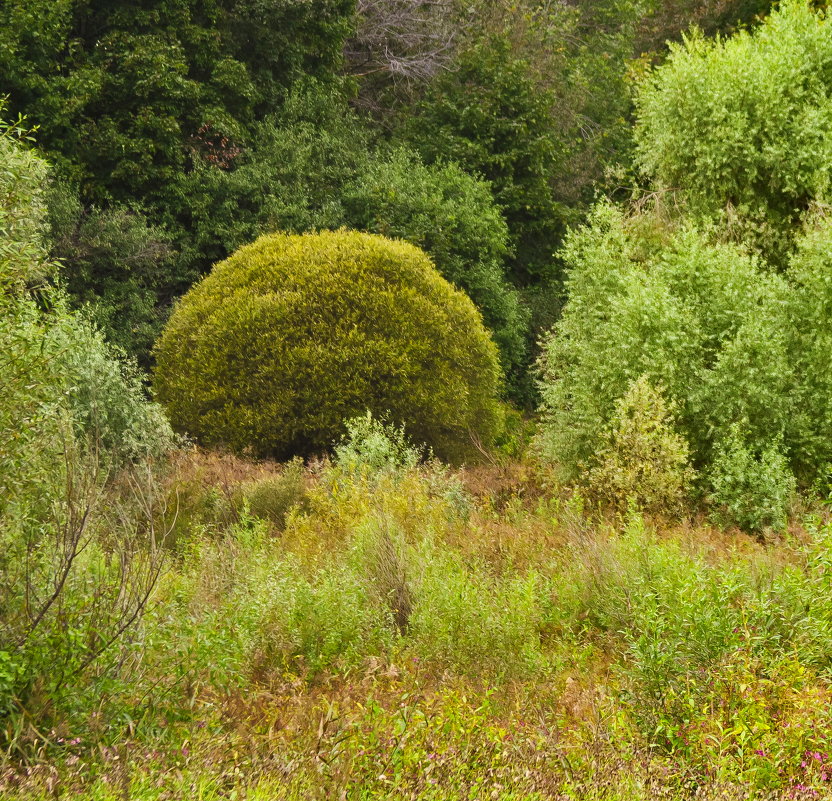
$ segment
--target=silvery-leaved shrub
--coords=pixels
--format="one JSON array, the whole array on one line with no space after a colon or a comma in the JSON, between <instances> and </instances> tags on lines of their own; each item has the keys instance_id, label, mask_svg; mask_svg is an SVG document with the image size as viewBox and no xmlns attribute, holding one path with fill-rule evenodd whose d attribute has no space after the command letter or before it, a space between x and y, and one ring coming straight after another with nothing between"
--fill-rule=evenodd
<instances>
[{"instance_id":1,"label":"silvery-leaved shrub","mask_svg":"<svg viewBox=\"0 0 832 801\"><path fill-rule=\"evenodd\" d=\"M610 459L609 431L615 428L616 403L641 376L661 391L673 411L674 428L689 446L690 463L700 477L699 491L721 497L716 506L738 510L723 519L754 529L781 525L787 490L796 478L803 487L819 479L832 459L832 336L832 225L819 218L808 223L783 274L736 245L720 241L718 229L657 220L644 210L624 210L603 203L593 212L588 225L571 232L563 252L570 270L567 283L569 298L560 320L544 340L540 362L542 417L537 444L540 455L573 482L587 469L597 477L622 474ZM757 515L750 511L757 503L755 482L717 479L719 490L709 484L707 475L728 476L726 448L765 484L763 510ZM734 427L741 426L743 447L752 455L744 460L732 444ZM772 442L782 443L775 458Z\"/></svg>"},{"instance_id":2,"label":"silvery-leaved shrub","mask_svg":"<svg viewBox=\"0 0 832 801\"><path fill-rule=\"evenodd\" d=\"M569 298L561 318L544 340L540 361L542 422L538 445L544 457L557 464L568 479L576 478L581 465L593 465L615 410L615 403L641 375L663 390L664 397L674 406L678 428L689 444L693 466L707 462L716 432L725 431L738 419L748 419L756 435L767 439L783 430L789 411L789 387L793 381L783 330L782 310L785 282L735 246L714 242L707 232L689 226L669 227L661 238L651 236L645 248L645 215L630 215L604 202L595 209L588 224L571 232L562 253L569 268L567 286Z\"/></svg>"}]
</instances>

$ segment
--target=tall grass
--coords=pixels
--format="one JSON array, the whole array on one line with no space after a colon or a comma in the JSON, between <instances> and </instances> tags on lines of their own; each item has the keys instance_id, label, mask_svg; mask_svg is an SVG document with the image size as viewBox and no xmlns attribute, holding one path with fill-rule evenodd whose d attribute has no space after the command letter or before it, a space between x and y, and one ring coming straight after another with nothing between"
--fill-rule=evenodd
<instances>
[{"instance_id":1,"label":"tall grass","mask_svg":"<svg viewBox=\"0 0 832 801\"><path fill-rule=\"evenodd\" d=\"M634 512L612 521L594 520L583 514L580 501L541 497L533 486L515 487L499 511L488 495L473 497L457 475L431 463L381 461L377 470L326 462L304 470L302 504L293 504L279 527L243 504L232 516L198 497L214 490L191 484L187 503L200 510L178 538L152 608L133 641L130 678L108 687L95 708L83 691L35 765L55 764L64 786L89 798L120 797L118 763L103 758L101 748L131 748L130 797L156 799L190 786L210 800L238 788L238 798L570 798L735 797L822 791L832 773L826 769L832 730L830 666L832 655L832 525L817 519L771 545L752 538L646 519ZM222 495L233 499L256 479L241 469ZM34 796L50 779L35 772L32 779L15 779ZM146 778L155 772L164 779L159 790Z\"/></svg>"}]
</instances>

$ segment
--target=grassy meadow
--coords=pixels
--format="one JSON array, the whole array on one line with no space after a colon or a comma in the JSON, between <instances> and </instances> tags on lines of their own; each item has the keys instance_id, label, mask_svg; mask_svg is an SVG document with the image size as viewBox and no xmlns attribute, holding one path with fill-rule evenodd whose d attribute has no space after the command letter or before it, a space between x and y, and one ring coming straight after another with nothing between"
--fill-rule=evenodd
<instances>
[{"instance_id":1,"label":"grassy meadow","mask_svg":"<svg viewBox=\"0 0 832 801\"><path fill-rule=\"evenodd\" d=\"M699 519L646 519L634 510L612 517L588 506L578 491L557 486L533 460L514 460L455 471L435 463L409 463L390 443L386 462L343 448L332 462L272 464L194 449L178 451L164 471L166 560L143 621L102 668L64 692L47 694L37 720L11 715L3 733L7 751L0 789L3 799L428 799L820 798L832 782L830 680L832 649L831 525L821 503L795 510L787 531L769 538L713 529Z\"/></svg>"}]
</instances>

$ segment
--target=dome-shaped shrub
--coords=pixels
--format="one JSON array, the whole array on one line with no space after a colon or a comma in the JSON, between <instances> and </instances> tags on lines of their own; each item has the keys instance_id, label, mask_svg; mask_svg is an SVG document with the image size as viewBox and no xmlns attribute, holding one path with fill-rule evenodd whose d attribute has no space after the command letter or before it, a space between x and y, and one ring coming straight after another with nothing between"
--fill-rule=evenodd
<instances>
[{"instance_id":1,"label":"dome-shaped shrub","mask_svg":"<svg viewBox=\"0 0 832 801\"><path fill-rule=\"evenodd\" d=\"M404 424L410 436L431 446L438 455L450 458L462 457L470 446L470 431L487 441L494 432L499 371L496 350L471 300L441 277L422 250L406 243L349 231L299 235L265 235L219 264L178 303L156 347L157 367L155 381L159 399L165 402L174 425L204 442L281 457L326 449L342 433L344 420L368 410Z\"/></svg>"}]
</instances>

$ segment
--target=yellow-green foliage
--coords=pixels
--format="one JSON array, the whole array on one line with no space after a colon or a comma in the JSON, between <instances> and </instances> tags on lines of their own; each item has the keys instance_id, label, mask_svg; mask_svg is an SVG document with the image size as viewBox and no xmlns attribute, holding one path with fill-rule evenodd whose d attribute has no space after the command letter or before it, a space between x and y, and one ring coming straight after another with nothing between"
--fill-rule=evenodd
<instances>
[{"instance_id":1,"label":"yellow-green foliage","mask_svg":"<svg viewBox=\"0 0 832 801\"><path fill-rule=\"evenodd\" d=\"M721 40L708 40L695 33L671 48L669 57L640 85L637 98L638 120L635 135L641 165L664 187L681 188L692 212L722 220L734 234L782 268L800 228L800 219L815 202L828 203L832 157L832 101L830 97L829 66L832 49L830 18L815 9L826 4L803 0L784 0L758 28Z\"/></svg>"},{"instance_id":2,"label":"yellow-green foliage","mask_svg":"<svg viewBox=\"0 0 832 801\"><path fill-rule=\"evenodd\" d=\"M311 453L330 446L343 430L343 420L369 410L379 415L389 412L391 421L405 425L410 436L431 446L436 453L453 459L465 454L472 431L488 441L494 433L499 372L496 349L470 299L443 279L423 252L412 245L368 234L342 231L300 235L266 235L221 263L180 301L157 345L156 388L175 426L207 442L281 456Z\"/></svg>"},{"instance_id":3,"label":"yellow-green foliage","mask_svg":"<svg viewBox=\"0 0 832 801\"><path fill-rule=\"evenodd\" d=\"M684 438L674 430L672 417L661 391L651 385L646 375L631 384L626 394L617 402L612 424L597 455L597 463L588 475L590 486L603 500L614 505L634 503L640 508L655 512L676 510L681 507L684 496L694 474L688 463L689 450Z\"/></svg>"}]
</instances>

